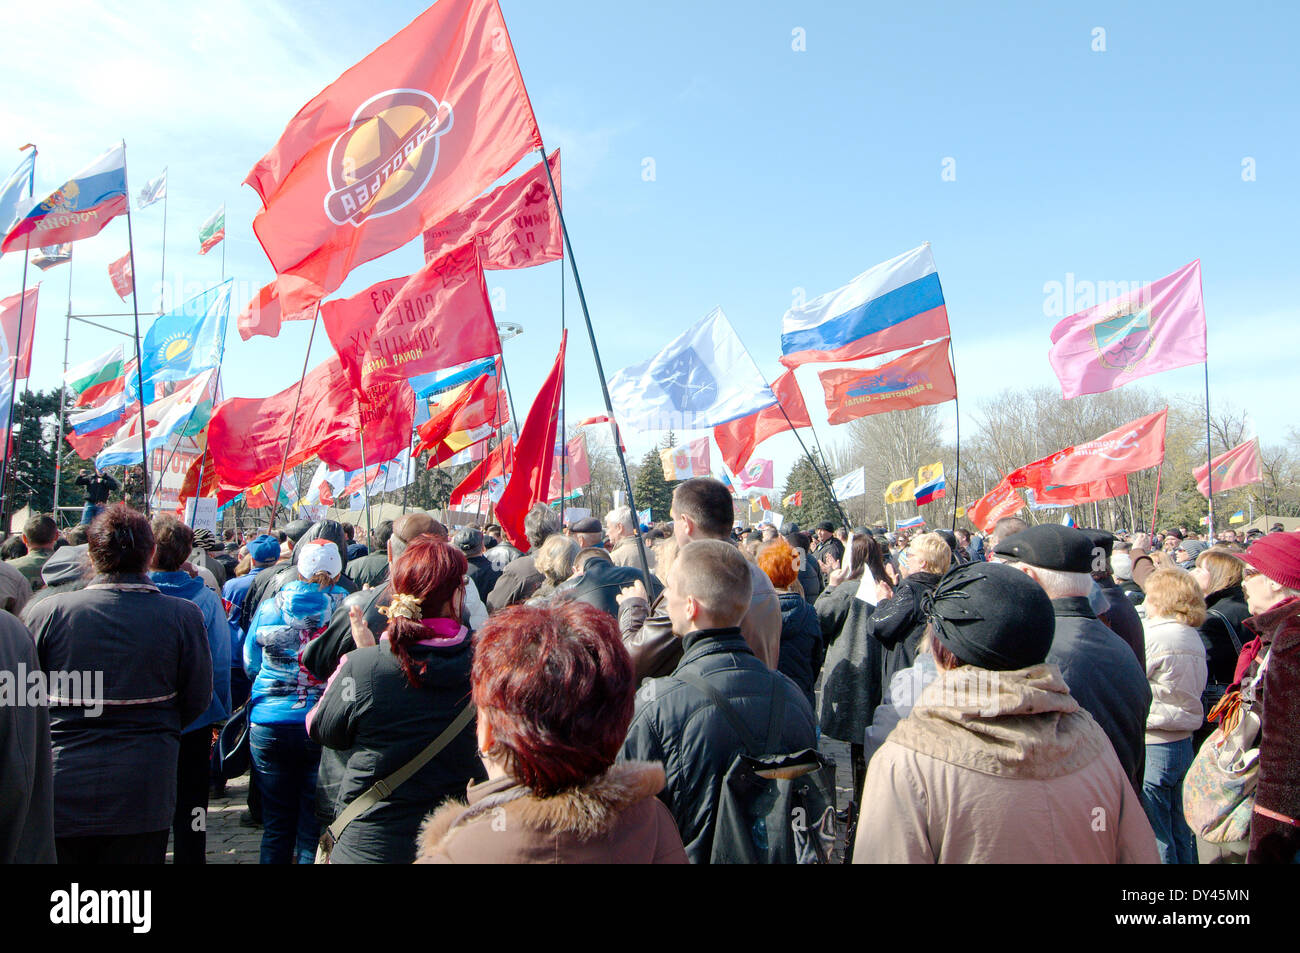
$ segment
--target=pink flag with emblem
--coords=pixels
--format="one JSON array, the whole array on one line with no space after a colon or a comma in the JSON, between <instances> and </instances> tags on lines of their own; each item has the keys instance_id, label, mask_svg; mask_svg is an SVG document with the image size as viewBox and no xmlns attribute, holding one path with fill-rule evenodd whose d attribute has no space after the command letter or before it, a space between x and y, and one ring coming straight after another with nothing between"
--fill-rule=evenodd
<instances>
[{"instance_id":1,"label":"pink flag with emblem","mask_svg":"<svg viewBox=\"0 0 1300 953\"><path fill-rule=\"evenodd\" d=\"M1252 439L1237 446L1212 460L1213 481L1208 480L1210 465L1203 464L1193 471L1200 493L1208 497L1210 488L1216 493L1264 481L1261 459L1257 439Z\"/></svg>"},{"instance_id":2,"label":"pink flag with emblem","mask_svg":"<svg viewBox=\"0 0 1300 953\"><path fill-rule=\"evenodd\" d=\"M1201 288L1199 258L1174 273L1101 304L1065 318L1053 328L1049 359L1060 381L1064 398L1105 392L1145 376L1206 361L1206 327Z\"/></svg>"}]
</instances>

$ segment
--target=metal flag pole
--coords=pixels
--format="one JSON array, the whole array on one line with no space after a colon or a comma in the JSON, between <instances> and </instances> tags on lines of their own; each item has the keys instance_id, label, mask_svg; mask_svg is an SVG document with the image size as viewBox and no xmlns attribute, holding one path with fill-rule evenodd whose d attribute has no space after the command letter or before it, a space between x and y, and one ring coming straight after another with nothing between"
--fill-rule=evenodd
<instances>
[{"instance_id":1,"label":"metal flag pole","mask_svg":"<svg viewBox=\"0 0 1300 953\"><path fill-rule=\"evenodd\" d=\"M296 424L296 420L309 359L320 312L320 302L317 301L307 349L305 354L293 411L290 422L289 432L287 436L278 480L276 486L276 497L272 504L272 509L269 530L274 530L275 522L279 509L279 494Z\"/></svg>"},{"instance_id":2,"label":"metal flag pole","mask_svg":"<svg viewBox=\"0 0 1300 953\"><path fill-rule=\"evenodd\" d=\"M166 297L166 281L165 258L167 223L168 201L166 176L168 171L165 166L163 173L164 181L164 194L163 198L164 204L162 228L161 282L160 289L159 312L166 313L165 303Z\"/></svg>"},{"instance_id":3,"label":"metal flag pole","mask_svg":"<svg viewBox=\"0 0 1300 953\"><path fill-rule=\"evenodd\" d=\"M1213 454L1211 442L1211 429L1209 401L1208 350L1205 365L1205 405L1206 435L1207 443L1206 447L1207 459L1206 490L1208 510L1207 515L1207 535L1209 540L1213 541L1214 537L1213 469Z\"/></svg>"},{"instance_id":4,"label":"metal flag pole","mask_svg":"<svg viewBox=\"0 0 1300 953\"><path fill-rule=\"evenodd\" d=\"M0 461L0 513L3 513L6 525L9 514L8 481L13 444L12 434L18 365L21 354L22 333L25 315L25 298L31 239L29 231L24 248L24 260L19 305L19 316L17 334L17 342L11 360L11 376L9 402L4 437L6 442L3 457ZM20 153L30 147L33 152L32 164L29 170L29 199L34 200L34 175L35 159L38 154L37 148L30 143L20 148Z\"/></svg>"},{"instance_id":5,"label":"metal flag pole","mask_svg":"<svg viewBox=\"0 0 1300 953\"><path fill-rule=\"evenodd\" d=\"M221 278L225 281L226 261L226 246L227 242L224 234L221 241L222 251ZM226 207L223 201L222 210L222 227L224 233L225 225L225 221ZM277 494L279 492L277 488Z\"/></svg>"},{"instance_id":6,"label":"metal flag pole","mask_svg":"<svg viewBox=\"0 0 1300 953\"><path fill-rule=\"evenodd\" d=\"M362 490L367 532L367 540L369 540L371 529L370 482L368 477L363 424L361 417L360 408L358 408L358 418L359 438L362 468L361 472L362 480Z\"/></svg>"},{"instance_id":7,"label":"metal flag pole","mask_svg":"<svg viewBox=\"0 0 1300 953\"><path fill-rule=\"evenodd\" d=\"M59 514L61 474L64 444L67 386L66 378L69 366L70 329L72 316L72 261L69 260L68 302L65 323L65 346L60 391L57 436L55 446L55 470L53 504L53 514L57 523Z\"/></svg>"},{"instance_id":8,"label":"metal flag pole","mask_svg":"<svg viewBox=\"0 0 1300 953\"><path fill-rule=\"evenodd\" d=\"M124 178L127 195L127 217L129 252L132 276L132 298L134 322L134 340L137 364L137 388L139 399L139 419L142 455L141 467L144 477L142 493L146 517L151 516L150 503L150 486L145 409L145 395L143 387L143 368L140 335L137 282L133 279L137 273L134 261L134 250L128 170L125 153L125 144L123 140Z\"/></svg>"},{"instance_id":9,"label":"metal flag pole","mask_svg":"<svg viewBox=\"0 0 1300 953\"><path fill-rule=\"evenodd\" d=\"M647 587L650 585L651 573L644 540L641 533L632 487L604 372L585 296L562 209L561 200L552 175L544 147L539 144L539 150L559 219L569 264L575 279L575 284L589 339L607 413L610 419L611 432L618 459L629 506L633 514L634 536Z\"/></svg>"},{"instance_id":10,"label":"metal flag pole","mask_svg":"<svg viewBox=\"0 0 1300 953\"><path fill-rule=\"evenodd\" d=\"M567 376L562 370L561 385L560 432L561 449L560 462L561 472L559 506L562 526L564 521L567 469L568 446L566 418ZM565 288L564 251L562 246L560 263L561 287L561 324L562 336L566 331Z\"/></svg>"},{"instance_id":11,"label":"metal flag pole","mask_svg":"<svg viewBox=\"0 0 1300 953\"><path fill-rule=\"evenodd\" d=\"M954 381L954 396L956 427L956 461L954 466L953 515L951 530L955 533L957 519L956 515L957 501L959 497L960 475L960 410L958 392L956 385L955 356L955 348L953 347L951 335L949 335L949 353Z\"/></svg>"}]
</instances>

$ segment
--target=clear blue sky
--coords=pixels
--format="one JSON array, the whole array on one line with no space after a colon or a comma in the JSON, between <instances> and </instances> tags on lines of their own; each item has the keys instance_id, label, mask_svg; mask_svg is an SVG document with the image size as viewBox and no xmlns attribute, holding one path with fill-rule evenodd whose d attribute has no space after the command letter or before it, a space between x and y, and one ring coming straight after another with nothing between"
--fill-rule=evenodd
<instances>
[{"instance_id":1,"label":"clear blue sky","mask_svg":"<svg viewBox=\"0 0 1300 953\"><path fill-rule=\"evenodd\" d=\"M1285 4L1142 3L869 5L853 3L534 3L501 1L545 141L562 148L567 216L607 373L644 359L716 305L724 309L766 374L778 374L780 320L799 288L812 297L923 241L931 241L951 316L964 424L984 398L1007 386L1056 385L1045 355L1054 318L1044 313L1047 282L1149 281L1201 257L1209 323L1211 395L1250 412L1264 442L1280 442L1297 420L1294 409L1296 222L1300 215L1300 95L1293 54L1300 14ZM425 8L421 2L196 3L143 0L111 12L94 2L27 5L6 15L13 36L57 37L59 56L49 42L16 43L0 65L0 162L6 175L24 141L38 144L37 192L55 187L121 137L126 139L132 191L169 166L167 274L191 293L219 279L220 250L198 257L198 226L224 201L227 206L226 272L243 282L242 300L272 276L250 227L259 202L241 181L303 103ZM559 264L519 272L489 272L489 285L506 296L497 317L524 325L526 334L505 346L521 415L553 359L559 330ZM287 326L279 338L240 342L232 320L223 381L227 395L265 396L297 380L308 325ZM73 312L122 311L105 268L127 248L125 219L74 249ZM43 277L32 385L58 386L69 268L60 266ZM594 369L570 283L569 418L602 411ZM153 294L161 275L162 205L135 215L138 281ZM419 241L354 273L343 293L419 267ZM798 373L824 444L834 443L813 366ZM1200 392L1200 366L1143 380L1173 395ZM73 364L104 351L111 334L77 326L69 350ZM798 447L786 434L762 446L783 478ZM0 294L19 290L21 256L0 259ZM329 342L318 332L310 363L325 359ZM638 457L657 434L628 441ZM1104 30L1105 52L1094 51L1096 27ZM1254 161L1255 181L1242 181L1247 158ZM951 157L956 181L940 176Z\"/></svg>"}]
</instances>

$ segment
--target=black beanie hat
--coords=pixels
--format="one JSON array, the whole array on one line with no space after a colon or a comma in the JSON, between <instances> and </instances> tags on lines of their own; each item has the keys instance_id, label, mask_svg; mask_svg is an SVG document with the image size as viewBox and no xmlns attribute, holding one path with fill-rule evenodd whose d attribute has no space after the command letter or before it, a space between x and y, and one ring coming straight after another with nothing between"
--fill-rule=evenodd
<instances>
[{"instance_id":1,"label":"black beanie hat","mask_svg":"<svg viewBox=\"0 0 1300 953\"><path fill-rule=\"evenodd\" d=\"M971 563L955 567L942 577L926 607L936 640L964 662L987 670L1008 671L1024 668L1044 662L1052 645L1055 626L1054 608L1044 590L1033 580L1013 567L998 563Z\"/></svg>"}]
</instances>

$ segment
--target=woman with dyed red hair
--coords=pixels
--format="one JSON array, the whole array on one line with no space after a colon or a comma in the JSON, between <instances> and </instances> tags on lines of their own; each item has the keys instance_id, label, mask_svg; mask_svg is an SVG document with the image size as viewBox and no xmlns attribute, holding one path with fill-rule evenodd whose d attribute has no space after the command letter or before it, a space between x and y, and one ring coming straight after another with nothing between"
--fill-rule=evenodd
<instances>
[{"instance_id":1,"label":"woman with dyed red hair","mask_svg":"<svg viewBox=\"0 0 1300 953\"><path fill-rule=\"evenodd\" d=\"M563 602L553 606L514 606L494 615L474 639L473 698L478 710L478 744L490 780L470 787L467 804L448 803L426 820L418 846L420 863L687 863L682 841L671 814L656 796L666 783L662 764L633 762L615 764L633 714L635 685L634 668L611 616L585 603Z\"/></svg>"},{"instance_id":2,"label":"woman with dyed red hair","mask_svg":"<svg viewBox=\"0 0 1300 953\"><path fill-rule=\"evenodd\" d=\"M344 657L306 723L310 736L320 744L346 753L347 760L333 812L336 818L373 787L407 765L452 726L470 703L471 639L462 622L467 558L457 549L427 534L412 541L392 567L392 602L381 610L390 622L377 643L357 608L352 609L353 635L358 648ZM415 857L415 836L425 814L448 798L459 795L470 781L483 778L471 717L457 733L410 777L381 796L339 831L328 857L330 863L410 863Z\"/></svg>"},{"instance_id":3,"label":"woman with dyed red hair","mask_svg":"<svg viewBox=\"0 0 1300 953\"><path fill-rule=\"evenodd\" d=\"M792 679L801 689L815 710L814 685L823 663L824 651L821 628L816 612L806 599L798 575L803 563L803 553L795 550L786 540L778 536L774 541L764 544L758 554L757 563L771 581L778 594L782 620L781 637L778 670Z\"/></svg>"}]
</instances>

